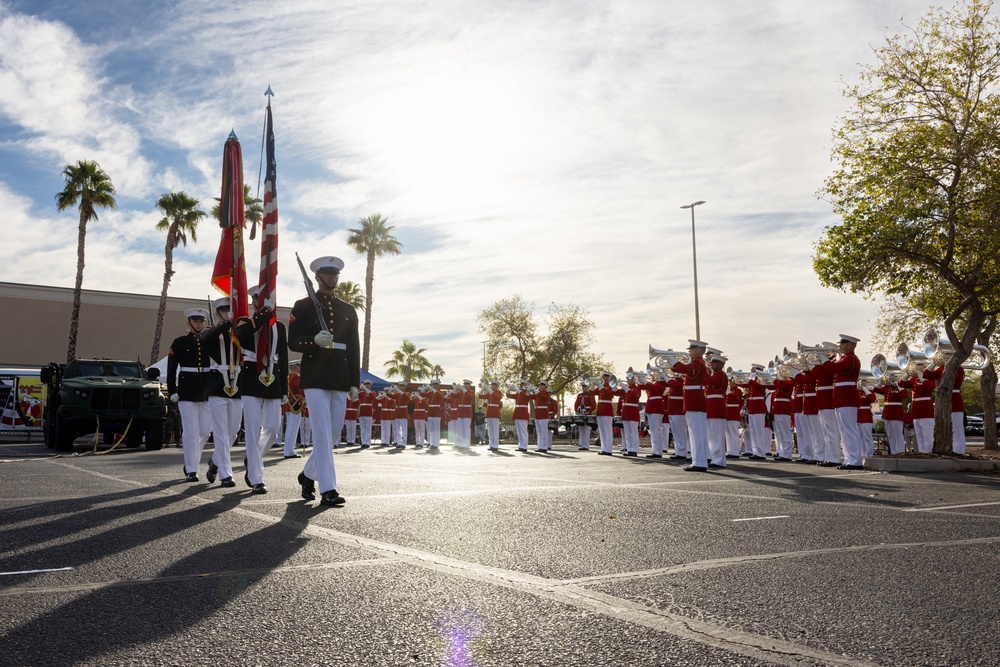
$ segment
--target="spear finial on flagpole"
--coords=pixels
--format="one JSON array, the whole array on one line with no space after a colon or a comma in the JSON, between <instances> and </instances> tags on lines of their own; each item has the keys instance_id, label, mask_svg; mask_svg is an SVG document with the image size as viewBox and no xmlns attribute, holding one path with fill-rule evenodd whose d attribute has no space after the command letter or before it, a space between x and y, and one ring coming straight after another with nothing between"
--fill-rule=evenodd
<instances>
[{"instance_id":1,"label":"spear finial on flagpole","mask_svg":"<svg viewBox=\"0 0 1000 667\"><path fill-rule=\"evenodd\" d=\"M264 94L268 97L272 97L275 95L272 90L269 84L266 91Z\"/></svg>"},{"instance_id":2,"label":"spear finial on flagpole","mask_svg":"<svg viewBox=\"0 0 1000 667\"><path fill-rule=\"evenodd\" d=\"M230 139L237 139L237 135L235 133L235 129L233 128L229 136Z\"/></svg>"}]
</instances>

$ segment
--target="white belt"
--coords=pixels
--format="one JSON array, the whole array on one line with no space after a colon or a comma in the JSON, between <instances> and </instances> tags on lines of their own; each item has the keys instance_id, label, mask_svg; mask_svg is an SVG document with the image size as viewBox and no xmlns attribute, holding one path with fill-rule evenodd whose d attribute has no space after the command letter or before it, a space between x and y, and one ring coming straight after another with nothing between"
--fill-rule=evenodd
<instances>
[{"instance_id":1,"label":"white belt","mask_svg":"<svg viewBox=\"0 0 1000 667\"><path fill-rule=\"evenodd\" d=\"M613 401L609 399L601 399L597 402L602 403L612 403Z\"/></svg>"},{"instance_id":2,"label":"white belt","mask_svg":"<svg viewBox=\"0 0 1000 667\"><path fill-rule=\"evenodd\" d=\"M815 397L816 394L814 393L806 393L802 396L805 397Z\"/></svg>"},{"instance_id":3,"label":"white belt","mask_svg":"<svg viewBox=\"0 0 1000 667\"><path fill-rule=\"evenodd\" d=\"M703 386L699 385L694 385L696 386L684 386L683 389L686 390L699 390L703 389Z\"/></svg>"},{"instance_id":4,"label":"white belt","mask_svg":"<svg viewBox=\"0 0 1000 667\"><path fill-rule=\"evenodd\" d=\"M517 404L516 403L515 408L526 408L528 407L527 404Z\"/></svg>"},{"instance_id":5,"label":"white belt","mask_svg":"<svg viewBox=\"0 0 1000 667\"><path fill-rule=\"evenodd\" d=\"M917 398L913 398L912 401L927 401L931 400L931 397L921 397Z\"/></svg>"},{"instance_id":6,"label":"white belt","mask_svg":"<svg viewBox=\"0 0 1000 667\"><path fill-rule=\"evenodd\" d=\"M838 382L833 385L835 386L856 386L857 382Z\"/></svg>"},{"instance_id":7,"label":"white belt","mask_svg":"<svg viewBox=\"0 0 1000 667\"><path fill-rule=\"evenodd\" d=\"M766 400L765 397L761 396L751 396L750 395L749 400Z\"/></svg>"},{"instance_id":8,"label":"white belt","mask_svg":"<svg viewBox=\"0 0 1000 667\"><path fill-rule=\"evenodd\" d=\"M182 372L197 373L207 372L211 369L206 368L192 367L187 367L181 366L178 371Z\"/></svg>"},{"instance_id":9,"label":"white belt","mask_svg":"<svg viewBox=\"0 0 1000 667\"><path fill-rule=\"evenodd\" d=\"M817 387L817 391L821 391L830 390L832 391L833 387L834 386L824 386L820 387Z\"/></svg>"},{"instance_id":10,"label":"white belt","mask_svg":"<svg viewBox=\"0 0 1000 667\"><path fill-rule=\"evenodd\" d=\"M724 395L720 394L709 394L711 395L707 395L706 398L724 398Z\"/></svg>"},{"instance_id":11,"label":"white belt","mask_svg":"<svg viewBox=\"0 0 1000 667\"><path fill-rule=\"evenodd\" d=\"M791 399L785 398L772 398L773 402L789 402L790 400Z\"/></svg>"},{"instance_id":12,"label":"white belt","mask_svg":"<svg viewBox=\"0 0 1000 667\"><path fill-rule=\"evenodd\" d=\"M683 400L683 396L670 396L669 399L672 400Z\"/></svg>"},{"instance_id":13,"label":"white belt","mask_svg":"<svg viewBox=\"0 0 1000 667\"><path fill-rule=\"evenodd\" d=\"M638 407L639 404L637 403L625 403L624 406L629 407Z\"/></svg>"},{"instance_id":14,"label":"white belt","mask_svg":"<svg viewBox=\"0 0 1000 667\"><path fill-rule=\"evenodd\" d=\"M957 389L953 389L953 394L961 394L961 390Z\"/></svg>"}]
</instances>

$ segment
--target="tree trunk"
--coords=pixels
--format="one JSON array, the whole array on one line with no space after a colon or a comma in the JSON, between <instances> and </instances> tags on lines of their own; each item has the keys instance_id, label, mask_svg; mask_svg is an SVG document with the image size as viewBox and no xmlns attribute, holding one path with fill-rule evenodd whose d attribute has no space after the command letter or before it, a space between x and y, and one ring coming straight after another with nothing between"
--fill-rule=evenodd
<instances>
[{"instance_id":1,"label":"tree trunk","mask_svg":"<svg viewBox=\"0 0 1000 667\"><path fill-rule=\"evenodd\" d=\"M158 309L152 347L150 357L149 365L155 364L158 360L159 350L162 333L162 326L164 318L169 284L174 273L172 269L172 252L176 235L176 228L172 224L168 232L165 250L165 267L162 287Z\"/></svg>"},{"instance_id":2,"label":"tree trunk","mask_svg":"<svg viewBox=\"0 0 1000 667\"><path fill-rule=\"evenodd\" d=\"M999 450L995 415L996 411L996 391L998 378L994 365L990 362L982 372L980 381L984 418L984 449L994 451ZM997 317L991 317L990 322L979 338L979 343L988 347L997 325Z\"/></svg>"},{"instance_id":3,"label":"tree trunk","mask_svg":"<svg viewBox=\"0 0 1000 667\"><path fill-rule=\"evenodd\" d=\"M375 256L373 251L369 250L367 257L366 276L365 281L366 287L365 302L366 300L365 315L365 320L363 338L363 346L362 367L365 371L369 371L372 308L373 298L372 294L373 286Z\"/></svg>"},{"instance_id":4,"label":"tree trunk","mask_svg":"<svg viewBox=\"0 0 1000 667\"><path fill-rule=\"evenodd\" d=\"M86 226L87 222L86 207L81 203L78 233L77 268L73 298L73 302L68 343L67 363L74 361L76 357L76 347L81 306L81 296L84 266Z\"/></svg>"},{"instance_id":5,"label":"tree trunk","mask_svg":"<svg viewBox=\"0 0 1000 667\"><path fill-rule=\"evenodd\" d=\"M958 368L968 357L979 335L986 318L981 309L975 306L968 318L966 328L960 340L955 336L951 323L954 319L954 315L946 321L947 336L954 348L954 353L946 365L934 393L934 432L933 453L942 455L953 454L952 422L951 418L952 392Z\"/></svg>"}]
</instances>

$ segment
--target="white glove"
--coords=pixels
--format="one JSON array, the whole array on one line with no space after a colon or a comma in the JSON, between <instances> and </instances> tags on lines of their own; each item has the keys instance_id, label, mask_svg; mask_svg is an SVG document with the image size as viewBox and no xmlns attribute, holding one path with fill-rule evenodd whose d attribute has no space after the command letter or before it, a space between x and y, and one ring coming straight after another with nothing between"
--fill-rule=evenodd
<instances>
[{"instance_id":1,"label":"white glove","mask_svg":"<svg viewBox=\"0 0 1000 667\"><path fill-rule=\"evenodd\" d=\"M318 347L325 348L330 348L333 342L333 336L328 330L322 330L314 336L314 341Z\"/></svg>"},{"instance_id":2,"label":"white glove","mask_svg":"<svg viewBox=\"0 0 1000 667\"><path fill-rule=\"evenodd\" d=\"M176 393L170 395L170 401L174 403L178 403L179 401L179 395Z\"/></svg>"},{"instance_id":3,"label":"white glove","mask_svg":"<svg viewBox=\"0 0 1000 667\"><path fill-rule=\"evenodd\" d=\"M287 405L289 402L289 400L287 396L282 396L281 403L283 405Z\"/></svg>"},{"instance_id":4,"label":"white glove","mask_svg":"<svg viewBox=\"0 0 1000 667\"><path fill-rule=\"evenodd\" d=\"M359 397L358 388L351 386L348 392L348 398L353 401L357 401Z\"/></svg>"}]
</instances>

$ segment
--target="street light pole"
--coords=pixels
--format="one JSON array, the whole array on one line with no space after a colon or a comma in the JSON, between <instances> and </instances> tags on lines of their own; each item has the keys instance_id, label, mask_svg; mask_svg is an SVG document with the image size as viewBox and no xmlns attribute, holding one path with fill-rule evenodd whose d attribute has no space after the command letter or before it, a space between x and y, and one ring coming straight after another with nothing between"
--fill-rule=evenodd
<instances>
[{"instance_id":1,"label":"street light pole","mask_svg":"<svg viewBox=\"0 0 1000 667\"><path fill-rule=\"evenodd\" d=\"M692 252L693 258L694 286L695 321L696 329L696 339L701 341L700 327L697 267L696 251L695 228L695 215L694 208L699 205L705 204L705 201L701 200L680 207L681 209L691 209Z\"/></svg>"}]
</instances>

